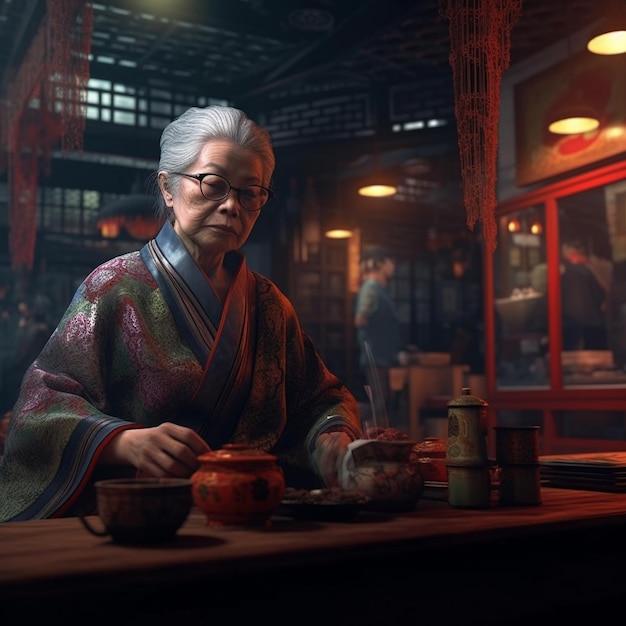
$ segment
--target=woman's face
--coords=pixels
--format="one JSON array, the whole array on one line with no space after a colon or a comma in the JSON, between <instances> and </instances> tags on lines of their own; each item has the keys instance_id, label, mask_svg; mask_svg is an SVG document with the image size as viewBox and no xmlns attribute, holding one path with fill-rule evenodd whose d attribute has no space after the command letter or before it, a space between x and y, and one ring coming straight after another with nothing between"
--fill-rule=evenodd
<instances>
[{"instance_id":1,"label":"woman's face","mask_svg":"<svg viewBox=\"0 0 626 626\"><path fill-rule=\"evenodd\" d=\"M182 176L176 195L172 195L168 189L166 175L161 174L159 178L162 193L166 203L172 210L175 218L174 229L194 258L212 257L241 247L249 236L256 221L260 215L260 211L253 212L245 210L239 202L238 195L234 189L221 201L209 201L201 194L199 181ZM261 159L251 151L227 140L212 140L206 143L197 160L185 173L193 174L214 173L226 178L233 187L241 188L253 184L263 184L263 165Z\"/></svg>"}]
</instances>

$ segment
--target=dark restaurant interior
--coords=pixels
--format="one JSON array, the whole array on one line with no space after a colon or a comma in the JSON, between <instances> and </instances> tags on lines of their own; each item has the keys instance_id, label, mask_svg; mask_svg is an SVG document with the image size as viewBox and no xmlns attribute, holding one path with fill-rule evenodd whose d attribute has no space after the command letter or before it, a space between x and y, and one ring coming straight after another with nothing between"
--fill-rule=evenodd
<instances>
[{"instance_id":1,"label":"dark restaurant interior","mask_svg":"<svg viewBox=\"0 0 626 626\"><path fill-rule=\"evenodd\" d=\"M94 3L89 57L86 117L80 149L63 147L55 134L54 120L28 109L21 121L19 146L35 141L50 144L26 169L37 200L30 214L10 206L16 193L8 122L16 115L4 116L0 268L4 294L0 350L5 364L15 349L19 301L44 296L54 325L80 282L101 261L144 244L156 228L146 183L156 167L159 132L170 119L192 104L225 103L243 108L271 132L277 156L273 201L265 208L245 249L250 266L268 274L289 296L327 364L366 402L352 321L360 250L371 244L388 245L397 255L397 270L389 288L400 318L404 342L413 361L448 366L409 398L410 381L398 377L395 406L399 422L415 436L439 434L445 427L445 405L466 383L489 402L493 422L514 423L524 419L541 425L544 453L622 448L625 428L626 332L623 288L623 193L620 188L622 150L620 94L624 55L594 55L585 49L585 39L614 4L581 0L558 2L525 1L510 33L510 64L503 77L499 121L496 249L485 257L482 221L468 222L459 154L449 23L436 1L359 2L304 1L140 2ZM617 282L606 305L606 350L561 350L560 310L569 306L559 295L556 251L569 228L582 239L603 273ZM547 108L535 86L561 84L548 74L570 64L584 75L588 65L602 83L590 90L615 118L602 149L591 135L555 135L541 128L538 117ZM5 2L0 12L0 63L4 99L28 87L28 51L47 8L45 1ZM398 189L392 197L374 198L358 195L358 186L377 177L392 178ZM325 229L342 219L351 230L348 239L327 239ZM548 264L549 308L533 284ZM461 278L453 274L454 257L465 261ZM542 306L543 327L530 318Z\"/></svg>"},{"instance_id":2,"label":"dark restaurant interior","mask_svg":"<svg viewBox=\"0 0 626 626\"><path fill-rule=\"evenodd\" d=\"M493 20L493 28L510 29L508 46L489 30L481 56L468 60L461 15L473 0L0 0L0 410L9 414L19 384L12 370L22 319L42 302L51 334L82 280L104 260L138 249L155 236L162 223L156 218L150 183L158 164L159 138L167 123L191 106L230 105L244 110L271 134L277 163L272 183L273 195L243 248L249 267L269 276L290 299L327 366L344 381L367 412L368 393L360 366L353 310L359 288L359 256L370 245L386 246L394 251L396 270L388 288L399 316L405 359L389 372L393 401L389 420L415 441L448 437L449 403L466 388L485 402L489 457L495 454L495 427L539 427L539 455L616 454L621 467L608 486L604 475L583 476L585 486L604 495L622 491L626 454L626 51L598 54L586 46L608 17L626 30L625 0L484 0L483 7L509 7L509 24ZM555 564L568 550L568 541L582 542L606 572L608 547L594 542L603 527L608 538L626 515L618 504L597 503L590 497L588 507L605 508L608 520L578 536L556 532L541 543L532 531L513 549L501 527L486 563L498 569L509 558L534 568L539 551L551 542ZM580 607L570 608L575 569L556 593L554 614L550 598L538 600L538 588L563 573L548 564L529 594L536 594L517 621L508 614L509 605L492 597L476 600L479 589L469 586L460 597L475 605L465 622L461 612L440 623L527 623L528 615L574 619ZM443 555L470 577L471 563L458 564L452 545L431 536L432 544L413 546L406 537L372 549L370 568L358 576L359 591L384 584L374 567L389 567L408 555L438 560ZM605 294L599 306L600 324L580 336L570 332L570 320L590 304L566 271L570 264L585 264ZM613 577L603 592L599 577L585 607L598 616L610 605L603 593L619 595L623 579L610 567ZM53 22L58 46L80 46L71 68L53 67L56 53L43 25ZM417 600L390 608L386 618L361 608L361 623L395 623ZM593 118L588 129L556 129L548 126L564 111L568 117ZM394 187L387 197L369 197L361 194L363 184L388 184ZM396 571L385 584L410 595L411 581ZM164 566L180 568L182 585L192 579L191 565L187 570L171 555ZM312 557L305 564L321 578L327 562ZM169 580L166 575L142 573L142 586ZM526 585L521 565L509 572L512 585ZM568 477L541 475L555 486L572 486ZM83 4L92 8L80 25L73 20ZM462 554L479 561L480 541ZM346 553L342 535L327 550ZM450 521L451 533L462 533L463 518ZM79 115L66 124L65 111L77 105ZM287 584L294 608L303 597ZM343 237L328 235L331 226L346 229ZM468 114L473 95L478 127ZM485 543L490 529L474 528ZM469 93L476 86L488 86L488 93ZM442 617L434 607L423 614Z\"/></svg>"}]
</instances>

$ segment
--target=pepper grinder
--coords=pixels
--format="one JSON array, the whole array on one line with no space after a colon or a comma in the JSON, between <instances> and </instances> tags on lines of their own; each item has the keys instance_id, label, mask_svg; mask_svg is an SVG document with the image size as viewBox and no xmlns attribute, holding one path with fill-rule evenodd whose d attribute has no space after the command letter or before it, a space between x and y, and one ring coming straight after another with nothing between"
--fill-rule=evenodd
<instances>
[{"instance_id":1,"label":"pepper grinder","mask_svg":"<svg viewBox=\"0 0 626 626\"><path fill-rule=\"evenodd\" d=\"M459 397L448 402L448 439L446 455L446 463L448 474L448 502L451 506L463 508L486 508L490 506L490 488L489 465L487 450L487 402L472 394L470 387L463 387Z\"/></svg>"}]
</instances>

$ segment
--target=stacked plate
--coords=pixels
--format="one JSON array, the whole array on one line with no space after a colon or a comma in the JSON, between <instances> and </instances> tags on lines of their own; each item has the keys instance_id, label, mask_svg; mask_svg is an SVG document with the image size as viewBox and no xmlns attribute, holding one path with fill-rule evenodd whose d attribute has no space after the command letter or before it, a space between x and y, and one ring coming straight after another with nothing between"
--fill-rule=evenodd
<instances>
[{"instance_id":1,"label":"stacked plate","mask_svg":"<svg viewBox=\"0 0 626 626\"><path fill-rule=\"evenodd\" d=\"M603 452L599 453L580 453L557 455L545 455L539 457L541 478L547 486L597 491L626 492L626 452Z\"/></svg>"}]
</instances>

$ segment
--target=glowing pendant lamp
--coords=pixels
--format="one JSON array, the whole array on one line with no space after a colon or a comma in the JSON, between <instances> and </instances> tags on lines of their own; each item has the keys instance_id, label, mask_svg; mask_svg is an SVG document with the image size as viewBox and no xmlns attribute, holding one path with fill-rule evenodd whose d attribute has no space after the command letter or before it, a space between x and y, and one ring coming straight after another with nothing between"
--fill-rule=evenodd
<instances>
[{"instance_id":1,"label":"glowing pendant lamp","mask_svg":"<svg viewBox=\"0 0 626 626\"><path fill-rule=\"evenodd\" d=\"M599 121L593 114L583 110L577 110L573 109L569 111L562 111L560 115L551 121L548 126L548 130L554 134L569 135L582 134L599 128Z\"/></svg>"},{"instance_id":2,"label":"glowing pendant lamp","mask_svg":"<svg viewBox=\"0 0 626 626\"><path fill-rule=\"evenodd\" d=\"M592 31L592 35L587 43L587 49L594 54L603 55L614 55L626 53L626 9L623 5L616 8Z\"/></svg>"},{"instance_id":3,"label":"glowing pendant lamp","mask_svg":"<svg viewBox=\"0 0 626 626\"><path fill-rule=\"evenodd\" d=\"M600 123L597 113L594 108L589 105L585 99L585 95L580 87L568 92L565 100L556 107L548 121L548 130L554 134L565 135L570 135L581 134L592 131L598 128Z\"/></svg>"},{"instance_id":4,"label":"glowing pendant lamp","mask_svg":"<svg viewBox=\"0 0 626 626\"><path fill-rule=\"evenodd\" d=\"M335 213L330 215L325 218L324 233L324 237L331 239L349 239L353 234L354 230L350 224L349 221L341 211Z\"/></svg>"},{"instance_id":5,"label":"glowing pendant lamp","mask_svg":"<svg viewBox=\"0 0 626 626\"><path fill-rule=\"evenodd\" d=\"M325 230L325 237L331 239L346 239L352 237L353 231L347 227L335 227L333 228L329 228Z\"/></svg>"},{"instance_id":6,"label":"glowing pendant lamp","mask_svg":"<svg viewBox=\"0 0 626 626\"><path fill-rule=\"evenodd\" d=\"M394 195L397 191L397 187L395 179L386 171L380 168L380 156L377 150L375 156L375 165L372 173L367 176L366 182L358 188L358 194L362 196L380 198Z\"/></svg>"},{"instance_id":7,"label":"glowing pendant lamp","mask_svg":"<svg viewBox=\"0 0 626 626\"><path fill-rule=\"evenodd\" d=\"M363 186L358 189L358 194L363 196L370 197L385 197L393 195L397 192L397 187L391 184L379 183L369 184Z\"/></svg>"}]
</instances>

